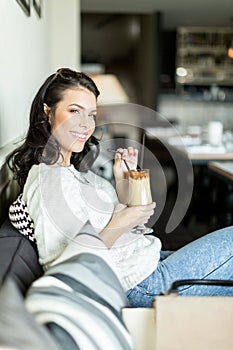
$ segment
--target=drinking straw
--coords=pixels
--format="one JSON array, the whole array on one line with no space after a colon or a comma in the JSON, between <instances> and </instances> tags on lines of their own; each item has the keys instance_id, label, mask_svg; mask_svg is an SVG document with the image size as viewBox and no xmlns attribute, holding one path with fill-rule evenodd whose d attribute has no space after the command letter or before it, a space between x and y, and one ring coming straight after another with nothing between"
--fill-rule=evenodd
<instances>
[{"instance_id":1,"label":"drinking straw","mask_svg":"<svg viewBox=\"0 0 233 350\"><path fill-rule=\"evenodd\" d=\"M140 169L143 169L144 151L145 147L145 133L143 133L142 140L141 152L140 156L139 165Z\"/></svg>"},{"instance_id":2,"label":"drinking straw","mask_svg":"<svg viewBox=\"0 0 233 350\"><path fill-rule=\"evenodd\" d=\"M128 171L130 170L130 169L125 159L123 159L124 162Z\"/></svg>"},{"instance_id":3,"label":"drinking straw","mask_svg":"<svg viewBox=\"0 0 233 350\"><path fill-rule=\"evenodd\" d=\"M115 153L119 153L121 156L122 154L123 153L112 149L106 149L110 152ZM130 169L125 159L122 159L124 162L128 171L130 170Z\"/></svg>"}]
</instances>

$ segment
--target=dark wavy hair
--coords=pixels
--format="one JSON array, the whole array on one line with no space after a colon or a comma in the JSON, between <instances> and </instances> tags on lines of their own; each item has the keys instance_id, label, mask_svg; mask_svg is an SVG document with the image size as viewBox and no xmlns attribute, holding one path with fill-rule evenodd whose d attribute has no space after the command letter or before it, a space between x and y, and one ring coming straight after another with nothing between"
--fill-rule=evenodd
<instances>
[{"instance_id":1,"label":"dark wavy hair","mask_svg":"<svg viewBox=\"0 0 233 350\"><path fill-rule=\"evenodd\" d=\"M73 88L82 87L92 92L97 99L99 92L95 84L92 79L83 73L74 71L67 68L61 68L55 73L49 76L40 88L31 104L29 129L22 145L14 150L8 157L7 162L20 186L23 187L26 181L29 171L34 164L38 164L42 162L46 164L55 164L61 154L59 145L51 133L51 128L48 117L44 111L44 103L50 107L53 114L55 113L57 103L62 100L64 92L68 89ZM77 170L84 172L88 171L99 154L99 141L92 135L87 141L81 153L72 153L71 162Z\"/></svg>"}]
</instances>

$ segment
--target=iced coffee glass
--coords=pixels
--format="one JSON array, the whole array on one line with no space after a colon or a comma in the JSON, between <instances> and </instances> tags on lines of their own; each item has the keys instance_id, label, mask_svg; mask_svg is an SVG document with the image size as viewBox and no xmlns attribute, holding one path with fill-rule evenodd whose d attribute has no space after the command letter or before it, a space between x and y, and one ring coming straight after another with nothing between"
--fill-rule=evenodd
<instances>
[{"instance_id":1,"label":"iced coffee glass","mask_svg":"<svg viewBox=\"0 0 233 350\"><path fill-rule=\"evenodd\" d=\"M149 169L143 169L139 170L129 170L129 199L128 206L133 207L131 206L146 205L152 203L152 200L150 184L150 176ZM147 234L153 232L153 229L149 228L144 225L139 225L134 229L132 230L133 232Z\"/></svg>"}]
</instances>

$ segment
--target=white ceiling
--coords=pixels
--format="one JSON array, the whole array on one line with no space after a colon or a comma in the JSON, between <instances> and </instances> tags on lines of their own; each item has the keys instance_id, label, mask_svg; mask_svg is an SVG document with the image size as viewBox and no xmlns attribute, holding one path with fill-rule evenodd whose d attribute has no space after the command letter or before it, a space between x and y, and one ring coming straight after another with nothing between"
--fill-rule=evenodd
<instances>
[{"instance_id":1,"label":"white ceiling","mask_svg":"<svg viewBox=\"0 0 233 350\"><path fill-rule=\"evenodd\" d=\"M81 0L81 11L84 13L112 13L145 14L157 12L161 12L162 16L162 24L164 29L174 29L180 26L233 26L233 0Z\"/></svg>"}]
</instances>

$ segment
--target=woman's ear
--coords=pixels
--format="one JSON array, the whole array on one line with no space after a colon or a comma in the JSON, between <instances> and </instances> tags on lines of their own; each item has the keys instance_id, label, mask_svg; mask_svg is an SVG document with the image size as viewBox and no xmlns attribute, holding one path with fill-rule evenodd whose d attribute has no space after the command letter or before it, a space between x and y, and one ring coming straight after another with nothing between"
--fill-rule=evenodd
<instances>
[{"instance_id":1,"label":"woman's ear","mask_svg":"<svg viewBox=\"0 0 233 350\"><path fill-rule=\"evenodd\" d=\"M43 108L45 113L49 118L50 108L47 104L43 103Z\"/></svg>"},{"instance_id":2,"label":"woman's ear","mask_svg":"<svg viewBox=\"0 0 233 350\"><path fill-rule=\"evenodd\" d=\"M48 121L51 125L51 118L50 111L51 109L47 104L43 103L43 106L44 112L48 118Z\"/></svg>"}]
</instances>

